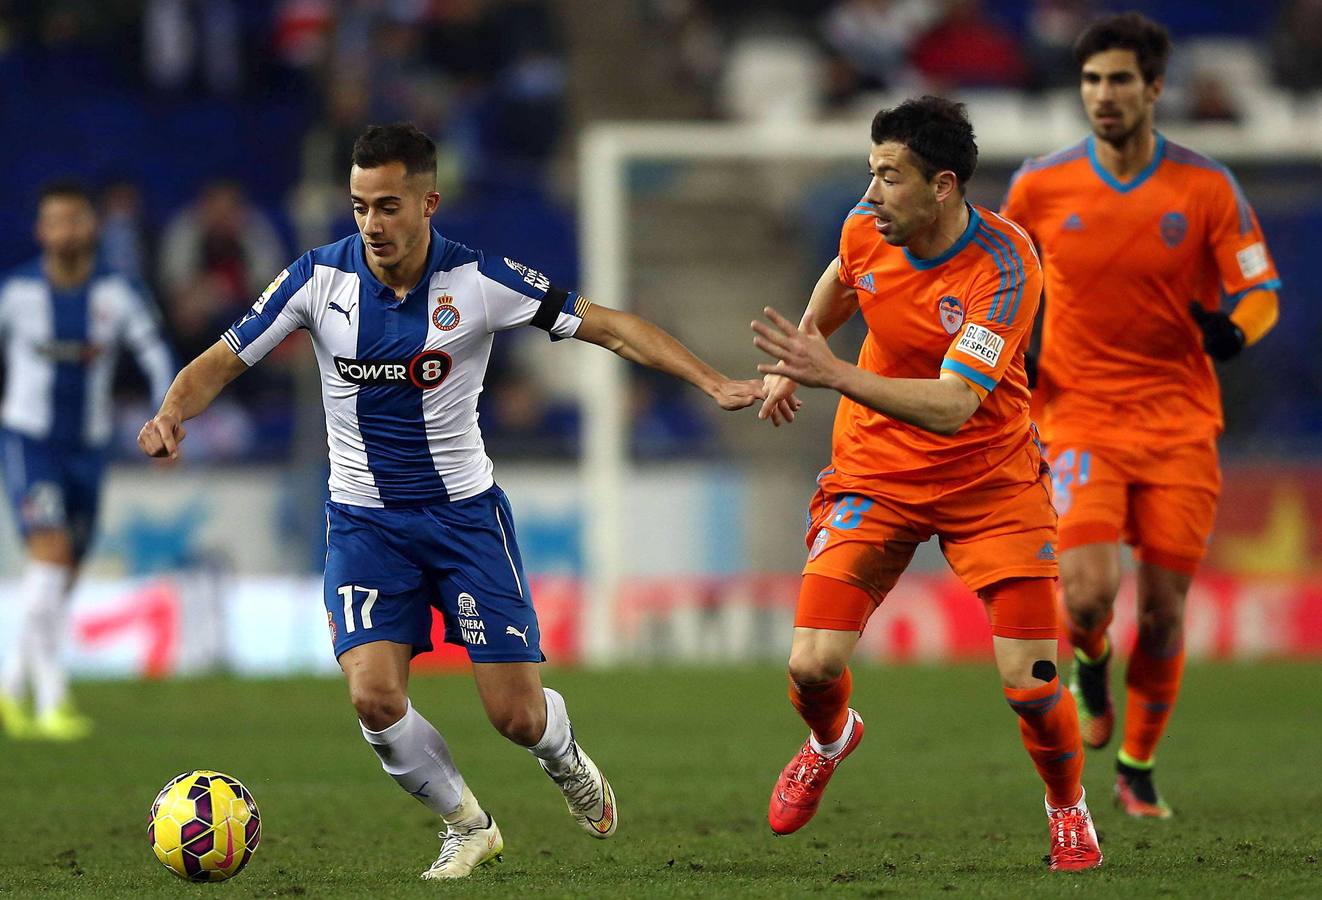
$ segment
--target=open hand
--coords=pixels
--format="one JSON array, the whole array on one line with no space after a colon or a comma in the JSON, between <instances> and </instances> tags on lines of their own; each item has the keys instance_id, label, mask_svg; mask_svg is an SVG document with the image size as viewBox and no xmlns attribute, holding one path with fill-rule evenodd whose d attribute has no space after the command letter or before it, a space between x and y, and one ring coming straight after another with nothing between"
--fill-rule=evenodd
<instances>
[{"instance_id":1,"label":"open hand","mask_svg":"<svg viewBox=\"0 0 1322 900\"><path fill-rule=\"evenodd\" d=\"M756 335L753 341L755 346L778 360L778 364L760 364L757 369L764 374L785 376L802 385L813 387L833 387L845 364L835 356L814 321L807 317L799 327L770 307L766 307L763 312L771 324L755 321L750 324Z\"/></svg>"}]
</instances>

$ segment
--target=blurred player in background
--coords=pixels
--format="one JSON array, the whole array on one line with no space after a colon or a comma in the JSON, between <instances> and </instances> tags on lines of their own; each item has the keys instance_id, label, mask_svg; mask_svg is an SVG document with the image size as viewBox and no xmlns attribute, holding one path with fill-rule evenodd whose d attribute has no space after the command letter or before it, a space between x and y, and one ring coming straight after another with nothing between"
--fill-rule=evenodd
<instances>
[{"instance_id":1,"label":"blurred player in background","mask_svg":"<svg viewBox=\"0 0 1322 900\"><path fill-rule=\"evenodd\" d=\"M1138 632L1126 673L1128 697L1115 791L1119 804L1132 816L1166 818L1172 814L1152 781L1155 752L1178 694L1183 666L1183 618L1186 595L1212 530L1220 484L1216 439L1223 427L1219 388L1211 360L1228 361L1264 335L1277 320L1279 280L1255 216L1234 178L1222 165L1165 139L1154 130L1153 118L1171 45L1165 28L1134 12L1098 21L1076 43L1082 100L1094 134L1075 146L1025 163L1012 181L1003 213L1027 229L1042 254L1047 296L1038 381L1060 522L1061 577L1075 659L1069 687L1078 699L1085 742L1096 749L1107 745L1115 722L1107 675L1113 649L1107 635L1121 576L1119 540L1133 545L1137 562Z\"/></svg>"},{"instance_id":2,"label":"blurred player in background","mask_svg":"<svg viewBox=\"0 0 1322 900\"><path fill-rule=\"evenodd\" d=\"M370 128L355 144L348 188L360 234L309 252L278 275L245 316L178 376L156 417L141 430L140 445L151 456L176 456L183 422L201 413L222 388L300 327L310 332L320 365L331 461L325 601L334 649L367 740L391 777L447 823L440 854L423 878L461 878L498 856L504 844L499 830L460 776L443 736L411 705L407 692L410 658L431 649L431 608L441 609L448 640L467 649L479 694L492 724L508 739L529 749L562 792L576 821L593 838L612 836L619 821L612 787L576 741L562 696L541 684L539 630L507 500L494 480L475 413L495 332L528 325L546 330L553 340L574 337L691 382L725 409L744 409L762 396L761 382L729 380L699 360L668 334L639 317L597 306L521 263L471 250L432 231L429 220L437 207L435 145L411 124Z\"/></svg>"},{"instance_id":3,"label":"blurred player in background","mask_svg":"<svg viewBox=\"0 0 1322 900\"><path fill-rule=\"evenodd\" d=\"M994 652L1006 699L1019 717L1022 739L1045 784L1053 870L1076 870L1100 866L1102 857L1081 784L1082 748L1074 700L1057 675L1056 526L1044 462L1028 414L1029 396L1023 358L1041 290L1041 271L1031 244L1014 224L963 199L978 151L963 106L932 96L879 112L871 125L870 186L843 226L839 253L820 277L798 328L769 308L770 325L754 322L755 344L780 362L765 366L767 395L760 415L781 425L796 384L831 388L842 393L834 427L831 464L821 472L809 512L808 557L798 602L789 667L789 698L810 729L809 738L781 774L772 794L768 818L775 833L789 834L809 822L836 767L860 744L864 721L848 705L852 681L847 664L872 612L884 601L920 544L935 534L953 570L984 602L992 625ZM834 357L825 339L860 309L869 328L856 367Z\"/></svg>"},{"instance_id":4,"label":"blurred player in background","mask_svg":"<svg viewBox=\"0 0 1322 900\"><path fill-rule=\"evenodd\" d=\"M108 270L98 259L98 223L90 194L78 184L57 182L42 190L34 229L42 256L0 279L0 339L5 361L5 388L1 416L4 480L29 557L17 597L5 599L22 607L18 632L0 668L0 712L6 733L13 737L70 740L87 736L92 724L73 707L62 659L70 591L93 534L106 452L113 425L110 393L118 349L128 345L149 381L154 403L163 397L174 371L170 352L161 338L155 309L129 280Z\"/></svg>"}]
</instances>

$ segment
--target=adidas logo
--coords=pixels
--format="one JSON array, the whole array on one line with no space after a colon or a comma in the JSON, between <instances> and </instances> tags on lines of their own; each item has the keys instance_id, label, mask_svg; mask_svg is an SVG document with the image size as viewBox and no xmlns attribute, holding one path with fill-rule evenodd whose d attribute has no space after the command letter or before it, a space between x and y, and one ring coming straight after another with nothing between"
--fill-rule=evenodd
<instances>
[{"instance_id":1,"label":"adidas logo","mask_svg":"<svg viewBox=\"0 0 1322 900\"><path fill-rule=\"evenodd\" d=\"M1079 215L1076 213L1070 215L1065 221L1062 226L1062 230L1069 231L1080 231L1084 228L1083 223Z\"/></svg>"},{"instance_id":2,"label":"adidas logo","mask_svg":"<svg viewBox=\"0 0 1322 900\"><path fill-rule=\"evenodd\" d=\"M1057 559L1055 549L1049 540L1041 547L1036 556L1037 560L1050 561L1054 561Z\"/></svg>"},{"instance_id":3,"label":"adidas logo","mask_svg":"<svg viewBox=\"0 0 1322 900\"><path fill-rule=\"evenodd\" d=\"M862 289L870 293L875 293L875 285L873 273L868 273L859 279L857 286Z\"/></svg>"}]
</instances>

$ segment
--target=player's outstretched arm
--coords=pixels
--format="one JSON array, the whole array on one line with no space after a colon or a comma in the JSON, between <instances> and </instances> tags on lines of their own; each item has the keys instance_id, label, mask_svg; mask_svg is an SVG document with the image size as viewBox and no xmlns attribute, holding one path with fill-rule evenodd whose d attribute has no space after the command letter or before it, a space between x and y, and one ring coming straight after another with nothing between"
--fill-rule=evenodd
<instances>
[{"instance_id":1,"label":"player's outstretched arm","mask_svg":"<svg viewBox=\"0 0 1322 900\"><path fill-rule=\"evenodd\" d=\"M829 337L858 311L858 299L855 289L841 281L839 255L827 265L814 288L800 323L801 328L811 320L825 337ZM769 419L776 428L793 421L802 401L794 395L797 382L774 372L764 376L764 387L767 395L758 413L759 419Z\"/></svg>"},{"instance_id":2,"label":"player's outstretched arm","mask_svg":"<svg viewBox=\"0 0 1322 900\"><path fill-rule=\"evenodd\" d=\"M717 402L723 410L736 410L746 408L764 396L761 381L730 379L701 360L670 334L655 324L638 316L594 304L587 309L574 336L578 339L605 347L623 358L675 376L697 387Z\"/></svg>"},{"instance_id":3,"label":"player's outstretched arm","mask_svg":"<svg viewBox=\"0 0 1322 900\"><path fill-rule=\"evenodd\" d=\"M177 458L179 444L187 434L181 423L196 416L206 409L224 387L249 368L222 339L197 357L176 376L165 396L157 415L143 426L138 437L139 446L148 456Z\"/></svg>"},{"instance_id":4,"label":"player's outstretched arm","mask_svg":"<svg viewBox=\"0 0 1322 900\"><path fill-rule=\"evenodd\" d=\"M754 321L751 326L756 335L754 345L779 361L774 364L759 364L759 371L769 374L782 374L805 386L830 388L888 416L935 433L953 435L977 411L982 399L961 379L948 373L932 379L908 379L883 377L848 363L835 356L814 321L807 320L800 328L768 306L763 310L770 324Z\"/></svg>"}]
</instances>

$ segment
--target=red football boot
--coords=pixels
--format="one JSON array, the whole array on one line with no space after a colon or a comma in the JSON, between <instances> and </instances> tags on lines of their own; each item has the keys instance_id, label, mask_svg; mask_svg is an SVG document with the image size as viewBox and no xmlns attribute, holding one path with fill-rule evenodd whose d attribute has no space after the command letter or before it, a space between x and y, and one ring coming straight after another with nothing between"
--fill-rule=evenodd
<instances>
[{"instance_id":1,"label":"red football boot","mask_svg":"<svg viewBox=\"0 0 1322 900\"><path fill-rule=\"evenodd\" d=\"M773 832L778 835L787 835L805 826L816 812L829 780L837 767L860 743L863 735L863 719L851 708L849 714L853 722L852 734L843 749L833 757L827 757L814 750L810 740L805 741L803 746L782 772L771 796L768 813L768 820Z\"/></svg>"},{"instance_id":2,"label":"red football boot","mask_svg":"<svg viewBox=\"0 0 1322 900\"><path fill-rule=\"evenodd\" d=\"M1103 857L1090 813L1082 796L1077 806L1055 809L1047 807L1051 834L1050 869L1054 871L1079 871L1102 866Z\"/></svg>"}]
</instances>

